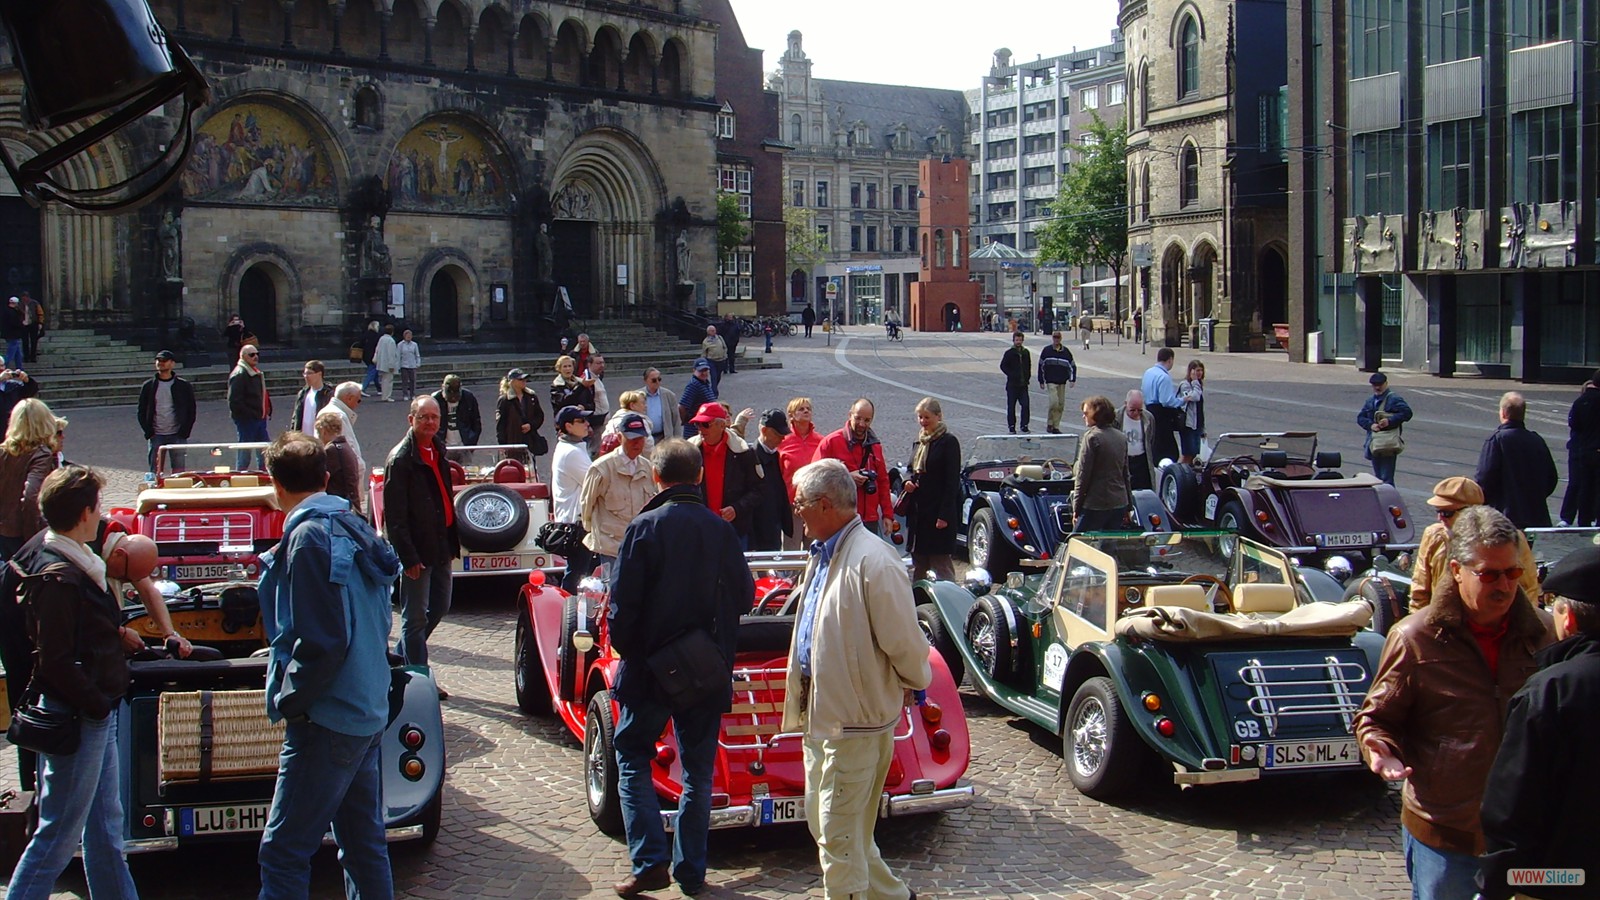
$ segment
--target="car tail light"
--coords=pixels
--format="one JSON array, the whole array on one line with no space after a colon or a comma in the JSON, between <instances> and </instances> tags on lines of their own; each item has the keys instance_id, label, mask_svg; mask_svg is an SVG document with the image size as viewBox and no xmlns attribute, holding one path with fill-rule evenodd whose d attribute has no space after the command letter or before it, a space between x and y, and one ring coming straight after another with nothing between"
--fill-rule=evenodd
<instances>
[{"instance_id":1,"label":"car tail light","mask_svg":"<svg viewBox=\"0 0 1600 900\"><path fill-rule=\"evenodd\" d=\"M1025 533L1019 529L1012 532L1012 536L1019 542L1023 541L1025 538Z\"/></svg>"},{"instance_id":2,"label":"car tail light","mask_svg":"<svg viewBox=\"0 0 1600 900\"><path fill-rule=\"evenodd\" d=\"M425 742L425 736L421 729L413 725L407 725L400 731L399 738L401 744L409 750L415 751L421 748Z\"/></svg>"},{"instance_id":3,"label":"car tail light","mask_svg":"<svg viewBox=\"0 0 1600 900\"><path fill-rule=\"evenodd\" d=\"M1255 517L1259 523L1266 523L1269 517L1265 510L1257 510L1255 513Z\"/></svg>"},{"instance_id":4,"label":"car tail light","mask_svg":"<svg viewBox=\"0 0 1600 900\"><path fill-rule=\"evenodd\" d=\"M662 745L658 747L655 757L655 763L659 766L666 768L670 766L676 758L676 751L672 746Z\"/></svg>"},{"instance_id":5,"label":"car tail light","mask_svg":"<svg viewBox=\"0 0 1600 900\"><path fill-rule=\"evenodd\" d=\"M941 728L934 731L930 738L930 746L934 749L943 752L948 751L952 741L951 733Z\"/></svg>"},{"instance_id":6,"label":"car tail light","mask_svg":"<svg viewBox=\"0 0 1600 900\"><path fill-rule=\"evenodd\" d=\"M1047 561L1051 559L1051 554L1047 551L1040 551L1040 558Z\"/></svg>"},{"instance_id":7,"label":"car tail light","mask_svg":"<svg viewBox=\"0 0 1600 900\"><path fill-rule=\"evenodd\" d=\"M141 824L146 828L151 828L155 827L157 821L154 815L147 814L141 819Z\"/></svg>"},{"instance_id":8,"label":"car tail light","mask_svg":"<svg viewBox=\"0 0 1600 900\"><path fill-rule=\"evenodd\" d=\"M1012 529L1020 529L1020 520L1016 517L1009 517L1007 520L1007 526Z\"/></svg>"},{"instance_id":9,"label":"car tail light","mask_svg":"<svg viewBox=\"0 0 1600 900\"><path fill-rule=\"evenodd\" d=\"M1034 622L1031 627L1032 637L1036 639L1042 638L1042 622Z\"/></svg>"},{"instance_id":10,"label":"car tail light","mask_svg":"<svg viewBox=\"0 0 1600 900\"><path fill-rule=\"evenodd\" d=\"M403 777L410 781L419 781L426 772L426 766L420 758L413 754L408 753L401 757L399 768Z\"/></svg>"},{"instance_id":11,"label":"car tail light","mask_svg":"<svg viewBox=\"0 0 1600 900\"><path fill-rule=\"evenodd\" d=\"M1151 692L1145 692L1141 699L1144 706L1149 712L1158 712L1162 706L1162 701L1158 694Z\"/></svg>"},{"instance_id":12,"label":"car tail light","mask_svg":"<svg viewBox=\"0 0 1600 900\"><path fill-rule=\"evenodd\" d=\"M545 584L546 580L545 573L541 570L535 569L528 574L528 583L535 588L540 588Z\"/></svg>"},{"instance_id":13,"label":"car tail light","mask_svg":"<svg viewBox=\"0 0 1600 900\"><path fill-rule=\"evenodd\" d=\"M1155 721L1155 727L1158 733L1163 737L1170 738L1174 736L1176 731L1175 723L1169 718L1162 716Z\"/></svg>"},{"instance_id":14,"label":"car tail light","mask_svg":"<svg viewBox=\"0 0 1600 900\"><path fill-rule=\"evenodd\" d=\"M1153 514L1149 516L1149 522L1153 530L1160 527L1162 523L1162 517L1158 514Z\"/></svg>"},{"instance_id":15,"label":"car tail light","mask_svg":"<svg viewBox=\"0 0 1600 900\"><path fill-rule=\"evenodd\" d=\"M885 782L886 786L901 784L905 779L905 772L904 767L898 758L892 760Z\"/></svg>"},{"instance_id":16,"label":"car tail light","mask_svg":"<svg viewBox=\"0 0 1600 900\"><path fill-rule=\"evenodd\" d=\"M730 802L730 796L726 793L713 793L711 799L711 807L714 809L720 809L727 808Z\"/></svg>"},{"instance_id":17,"label":"car tail light","mask_svg":"<svg viewBox=\"0 0 1600 900\"><path fill-rule=\"evenodd\" d=\"M920 707L923 720L930 726L937 726L942 720L942 708L936 703L931 700L927 700Z\"/></svg>"}]
</instances>

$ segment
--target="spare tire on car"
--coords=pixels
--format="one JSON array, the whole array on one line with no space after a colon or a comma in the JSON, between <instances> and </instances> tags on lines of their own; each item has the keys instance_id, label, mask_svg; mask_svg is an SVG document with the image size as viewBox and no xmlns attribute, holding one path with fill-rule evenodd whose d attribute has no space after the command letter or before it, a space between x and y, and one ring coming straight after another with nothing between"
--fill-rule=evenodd
<instances>
[{"instance_id":1,"label":"spare tire on car","mask_svg":"<svg viewBox=\"0 0 1600 900\"><path fill-rule=\"evenodd\" d=\"M526 501L514 490L501 484L485 483L467 487L455 495L456 522L459 538L464 549L480 553L497 553L509 550L521 543L526 535L530 519Z\"/></svg>"}]
</instances>

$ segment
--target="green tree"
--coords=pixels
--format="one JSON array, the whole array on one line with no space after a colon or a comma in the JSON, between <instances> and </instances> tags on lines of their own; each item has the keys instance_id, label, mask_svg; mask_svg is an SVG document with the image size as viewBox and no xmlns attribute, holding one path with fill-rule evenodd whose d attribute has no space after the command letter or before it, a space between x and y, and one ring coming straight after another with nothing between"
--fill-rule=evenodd
<instances>
[{"instance_id":1,"label":"green tree","mask_svg":"<svg viewBox=\"0 0 1600 900\"><path fill-rule=\"evenodd\" d=\"M1127 180L1126 157L1127 133L1125 124L1109 126L1096 115L1088 131L1095 139L1092 144L1073 148L1077 160L1064 176L1058 198L1051 206L1052 217L1039 231L1039 262L1079 266L1101 266L1111 268L1115 281L1115 312L1119 322L1122 317L1121 274L1127 250Z\"/></svg>"},{"instance_id":2,"label":"green tree","mask_svg":"<svg viewBox=\"0 0 1600 900\"><path fill-rule=\"evenodd\" d=\"M786 243L786 259L789 271L798 269L807 272L808 278L812 269L826 261L829 250L826 242L815 229L815 216L810 210L792 206L786 202L783 209Z\"/></svg>"},{"instance_id":3,"label":"green tree","mask_svg":"<svg viewBox=\"0 0 1600 900\"><path fill-rule=\"evenodd\" d=\"M743 214L736 194L720 191L717 196L717 240L719 260L726 260L733 251L750 241L751 230L747 224L748 218Z\"/></svg>"}]
</instances>

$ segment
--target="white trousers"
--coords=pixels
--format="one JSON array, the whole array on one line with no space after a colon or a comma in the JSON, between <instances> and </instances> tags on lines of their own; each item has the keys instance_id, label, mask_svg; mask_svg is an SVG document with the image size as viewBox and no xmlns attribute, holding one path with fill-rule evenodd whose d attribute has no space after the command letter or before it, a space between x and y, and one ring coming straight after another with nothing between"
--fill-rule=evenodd
<instances>
[{"instance_id":1,"label":"white trousers","mask_svg":"<svg viewBox=\"0 0 1600 900\"><path fill-rule=\"evenodd\" d=\"M886 731L880 734L835 740L804 739L803 748L805 771L807 821L819 850L824 897L833 900L868 898L875 900L907 900L910 892L906 884L887 867L875 843L874 832L880 799L893 755L893 733Z\"/></svg>"}]
</instances>

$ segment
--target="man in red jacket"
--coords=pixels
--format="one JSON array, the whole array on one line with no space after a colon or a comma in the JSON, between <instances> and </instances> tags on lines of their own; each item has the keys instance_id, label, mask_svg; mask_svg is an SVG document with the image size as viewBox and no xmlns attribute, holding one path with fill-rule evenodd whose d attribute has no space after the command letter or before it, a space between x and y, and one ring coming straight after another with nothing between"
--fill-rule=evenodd
<instances>
[{"instance_id":1,"label":"man in red jacket","mask_svg":"<svg viewBox=\"0 0 1600 900\"><path fill-rule=\"evenodd\" d=\"M876 409L869 399L861 398L852 405L845 427L825 436L818 446L813 460L836 459L842 462L850 472L858 488L857 508L865 527L876 534L880 533L880 522L893 518L893 505L881 443L871 428Z\"/></svg>"}]
</instances>

